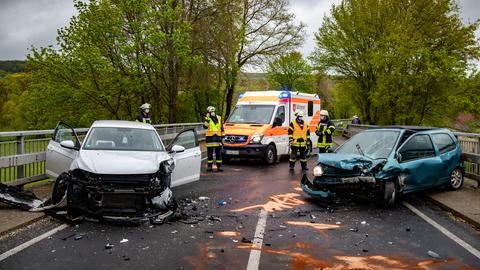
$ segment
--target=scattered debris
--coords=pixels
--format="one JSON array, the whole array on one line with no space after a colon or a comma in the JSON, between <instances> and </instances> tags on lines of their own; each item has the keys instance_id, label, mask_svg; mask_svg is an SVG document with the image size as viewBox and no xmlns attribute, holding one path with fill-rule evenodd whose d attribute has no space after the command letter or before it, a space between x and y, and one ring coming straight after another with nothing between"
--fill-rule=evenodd
<instances>
[{"instance_id":1,"label":"scattered debris","mask_svg":"<svg viewBox=\"0 0 480 270\"><path fill-rule=\"evenodd\" d=\"M368 252L368 249L362 249L363 252Z\"/></svg>"},{"instance_id":2,"label":"scattered debris","mask_svg":"<svg viewBox=\"0 0 480 270\"><path fill-rule=\"evenodd\" d=\"M367 224L366 221L362 221L361 223L362 225L366 225Z\"/></svg>"},{"instance_id":3,"label":"scattered debris","mask_svg":"<svg viewBox=\"0 0 480 270\"><path fill-rule=\"evenodd\" d=\"M233 239L231 240L235 243L238 243L239 241L235 239Z\"/></svg>"},{"instance_id":4,"label":"scattered debris","mask_svg":"<svg viewBox=\"0 0 480 270\"><path fill-rule=\"evenodd\" d=\"M125 243L129 241L129 240L125 238L121 240L120 243Z\"/></svg>"},{"instance_id":5,"label":"scattered debris","mask_svg":"<svg viewBox=\"0 0 480 270\"><path fill-rule=\"evenodd\" d=\"M287 226L283 225L279 225L280 228L287 228Z\"/></svg>"},{"instance_id":6,"label":"scattered debris","mask_svg":"<svg viewBox=\"0 0 480 270\"><path fill-rule=\"evenodd\" d=\"M436 259L440 259L441 258L440 255L433 251L430 250L427 252L428 256L429 256Z\"/></svg>"},{"instance_id":7,"label":"scattered debris","mask_svg":"<svg viewBox=\"0 0 480 270\"><path fill-rule=\"evenodd\" d=\"M343 224L341 222L337 222L334 224L338 225Z\"/></svg>"},{"instance_id":8,"label":"scattered debris","mask_svg":"<svg viewBox=\"0 0 480 270\"><path fill-rule=\"evenodd\" d=\"M178 232L177 230L170 231L172 232L170 233L174 234Z\"/></svg>"},{"instance_id":9,"label":"scattered debris","mask_svg":"<svg viewBox=\"0 0 480 270\"><path fill-rule=\"evenodd\" d=\"M142 250L146 250L149 249L149 246L145 246L147 247L142 248Z\"/></svg>"},{"instance_id":10,"label":"scattered debris","mask_svg":"<svg viewBox=\"0 0 480 270\"><path fill-rule=\"evenodd\" d=\"M198 197L199 202L200 201L203 201L210 200L210 198L205 196L202 196Z\"/></svg>"},{"instance_id":11,"label":"scattered debris","mask_svg":"<svg viewBox=\"0 0 480 270\"><path fill-rule=\"evenodd\" d=\"M84 235L85 237L85 233L77 233L79 234L75 234L74 239L75 240L79 240L83 238Z\"/></svg>"},{"instance_id":12,"label":"scattered debris","mask_svg":"<svg viewBox=\"0 0 480 270\"><path fill-rule=\"evenodd\" d=\"M270 247L272 245L269 243L265 243L265 247L266 246Z\"/></svg>"},{"instance_id":13,"label":"scattered debris","mask_svg":"<svg viewBox=\"0 0 480 270\"><path fill-rule=\"evenodd\" d=\"M408 232L412 231L411 230L411 229L407 227L406 230Z\"/></svg>"},{"instance_id":14,"label":"scattered debris","mask_svg":"<svg viewBox=\"0 0 480 270\"><path fill-rule=\"evenodd\" d=\"M225 200L219 200L218 203L219 206L225 206L227 204Z\"/></svg>"},{"instance_id":15,"label":"scattered debris","mask_svg":"<svg viewBox=\"0 0 480 270\"><path fill-rule=\"evenodd\" d=\"M241 242L244 243L252 243L252 240L249 240L244 237L243 236Z\"/></svg>"},{"instance_id":16,"label":"scattered debris","mask_svg":"<svg viewBox=\"0 0 480 270\"><path fill-rule=\"evenodd\" d=\"M358 227L354 227L356 228L350 228L349 230L353 232L358 232L359 228L358 230Z\"/></svg>"},{"instance_id":17,"label":"scattered debris","mask_svg":"<svg viewBox=\"0 0 480 270\"><path fill-rule=\"evenodd\" d=\"M111 249L115 246L112 244L108 243L103 247L106 249Z\"/></svg>"},{"instance_id":18,"label":"scattered debris","mask_svg":"<svg viewBox=\"0 0 480 270\"><path fill-rule=\"evenodd\" d=\"M312 214L310 214L311 219L316 219L316 216Z\"/></svg>"}]
</instances>

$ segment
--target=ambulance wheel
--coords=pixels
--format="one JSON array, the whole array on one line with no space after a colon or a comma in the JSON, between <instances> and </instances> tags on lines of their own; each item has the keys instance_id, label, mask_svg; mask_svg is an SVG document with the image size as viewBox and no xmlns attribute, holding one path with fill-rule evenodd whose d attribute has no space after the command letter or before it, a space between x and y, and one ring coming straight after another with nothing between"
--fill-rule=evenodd
<instances>
[{"instance_id":1,"label":"ambulance wheel","mask_svg":"<svg viewBox=\"0 0 480 270\"><path fill-rule=\"evenodd\" d=\"M275 163L277 159L277 155L275 146L271 144L269 144L265 152L265 156L264 161L268 164L273 164Z\"/></svg>"}]
</instances>

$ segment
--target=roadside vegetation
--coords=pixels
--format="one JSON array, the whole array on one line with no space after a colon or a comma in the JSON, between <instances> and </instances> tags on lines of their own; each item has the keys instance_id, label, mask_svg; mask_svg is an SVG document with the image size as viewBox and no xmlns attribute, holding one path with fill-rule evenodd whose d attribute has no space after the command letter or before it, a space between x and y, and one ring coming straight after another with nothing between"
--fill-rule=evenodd
<instances>
[{"instance_id":1,"label":"roadside vegetation","mask_svg":"<svg viewBox=\"0 0 480 270\"><path fill-rule=\"evenodd\" d=\"M351 0L332 7L315 36L316 48L311 56L302 56L297 50L304 42L305 26L295 20L287 0L208 0L110 0L74 1L79 14L65 28L59 29L56 47L32 48L25 61L5 61L0 64L0 130L51 129L60 118L78 127L87 127L96 119L133 119L143 102L152 103L154 123L195 122L202 120L207 106L214 105L224 116L230 113L240 92L250 90L285 89L319 94L324 108L328 109L333 118L349 118L356 113L364 123L447 126L468 131L480 130L480 74L478 70L479 42L474 38L479 22L465 23L461 21L457 4L454 0L385 1L375 0Z\"/></svg>"}]
</instances>

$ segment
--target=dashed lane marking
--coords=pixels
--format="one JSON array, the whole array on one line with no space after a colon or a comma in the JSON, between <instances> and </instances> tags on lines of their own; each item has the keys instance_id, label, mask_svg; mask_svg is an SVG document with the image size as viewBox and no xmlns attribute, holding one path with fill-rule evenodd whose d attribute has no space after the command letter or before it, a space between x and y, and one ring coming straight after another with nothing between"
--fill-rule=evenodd
<instances>
[{"instance_id":1,"label":"dashed lane marking","mask_svg":"<svg viewBox=\"0 0 480 270\"><path fill-rule=\"evenodd\" d=\"M45 233L26 242L12 249L7 251L2 254L0 254L0 262L17 253L27 248L56 233L70 226L67 224L63 224Z\"/></svg>"},{"instance_id":2,"label":"dashed lane marking","mask_svg":"<svg viewBox=\"0 0 480 270\"><path fill-rule=\"evenodd\" d=\"M247 266L247 270L257 270L259 269L259 265L261 254L261 250L263 243L263 239L265 231L266 226L266 222L268 214L267 210L261 209L260 213L259 214L259 219L256 228L255 235L253 241L253 248L250 252L250 254Z\"/></svg>"},{"instance_id":3,"label":"dashed lane marking","mask_svg":"<svg viewBox=\"0 0 480 270\"><path fill-rule=\"evenodd\" d=\"M446 236L461 246L473 255L479 259L480 259L480 251L476 249L455 235L423 213L419 210L407 202L402 202L402 204L420 217L427 222L444 234Z\"/></svg>"}]
</instances>

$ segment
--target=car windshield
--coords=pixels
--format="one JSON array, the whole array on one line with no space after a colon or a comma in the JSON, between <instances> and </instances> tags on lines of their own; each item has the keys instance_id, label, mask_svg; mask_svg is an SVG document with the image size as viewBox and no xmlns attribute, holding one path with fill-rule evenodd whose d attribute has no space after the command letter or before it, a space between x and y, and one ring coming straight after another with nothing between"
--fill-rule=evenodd
<instances>
[{"instance_id":1,"label":"car windshield","mask_svg":"<svg viewBox=\"0 0 480 270\"><path fill-rule=\"evenodd\" d=\"M261 124L269 124L275 107L274 105L237 105L232 113L226 122L235 123Z\"/></svg>"},{"instance_id":2,"label":"car windshield","mask_svg":"<svg viewBox=\"0 0 480 270\"><path fill-rule=\"evenodd\" d=\"M338 149L337 149L336 153L347 154L360 154L372 159L386 159L389 155L393 149L398 138L400 133L397 131L366 131L357 134L350 139L346 142Z\"/></svg>"},{"instance_id":3,"label":"car windshield","mask_svg":"<svg viewBox=\"0 0 480 270\"><path fill-rule=\"evenodd\" d=\"M155 130L132 128L110 127L94 127L90 132L83 147L84 150L103 150L126 151L164 151L163 145Z\"/></svg>"}]
</instances>

